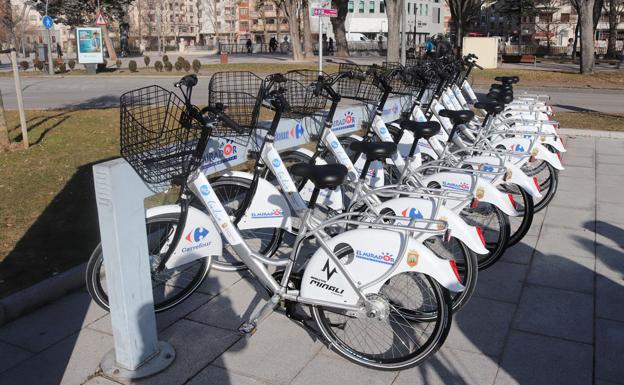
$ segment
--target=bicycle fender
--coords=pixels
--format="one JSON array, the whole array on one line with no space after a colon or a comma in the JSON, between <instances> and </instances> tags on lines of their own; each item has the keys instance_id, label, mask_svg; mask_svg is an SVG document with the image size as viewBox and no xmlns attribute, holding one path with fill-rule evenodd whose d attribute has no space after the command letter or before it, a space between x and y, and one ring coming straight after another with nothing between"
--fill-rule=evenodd
<instances>
[{"instance_id":1,"label":"bicycle fender","mask_svg":"<svg viewBox=\"0 0 624 385\"><path fill-rule=\"evenodd\" d=\"M169 269L183 265L198 259L209 257L218 256L222 255L222 240L219 232L208 214L192 206L189 206L185 228L182 237L179 242L174 251L165 265ZM146 217L148 218L164 214L172 214L179 215L181 208L177 205L164 205L151 208L146 211ZM163 247L164 249L170 246L174 236L174 232L172 232Z\"/></svg>"},{"instance_id":2,"label":"bicycle fender","mask_svg":"<svg viewBox=\"0 0 624 385\"><path fill-rule=\"evenodd\" d=\"M438 257L419 241L400 232L377 229L356 229L339 234L326 242L330 250L350 250L341 259L341 266L364 295L378 293L389 277L408 271L418 272L428 275L450 291L458 292L464 289L453 269L452 262ZM306 299L334 302L338 304L357 305L361 299L345 275L323 248L319 248L310 259L304 272L300 295ZM393 267L394 271L386 278L381 278ZM399 255L403 246L407 246L403 255Z\"/></svg>"},{"instance_id":3,"label":"bicycle fender","mask_svg":"<svg viewBox=\"0 0 624 385\"><path fill-rule=\"evenodd\" d=\"M506 182L518 185L533 197L538 199L542 197L542 195L539 190L534 179L526 175L520 168L514 165L509 162L505 162L505 166L507 169L507 175L509 176Z\"/></svg>"},{"instance_id":4,"label":"bicycle fender","mask_svg":"<svg viewBox=\"0 0 624 385\"><path fill-rule=\"evenodd\" d=\"M396 216L402 216L406 218L405 225L412 219L417 219L421 218L428 219L441 220L447 222L451 236L456 238L463 242L468 248L478 254L488 254L489 251L484 247L476 227L468 225L460 216L447 207L442 205L436 204L435 200L424 198L401 197L388 200L379 205L380 211L385 208L392 210Z\"/></svg>"},{"instance_id":5,"label":"bicycle fender","mask_svg":"<svg viewBox=\"0 0 624 385\"><path fill-rule=\"evenodd\" d=\"M258 186L255 194L249 207L237 225L238 229L243 230L263 228L281 228L287 231L291 231L291 225L292 217L290 208L285 198L277 189L274 185L263 178L259 178ZM248 173L235 171L231 171L223 174L225 176L230 176L244 179L253 180L253 175Z\"/></svg>"},{"instance_id":6,"label":"bicycle fender","mask_svg":"<svg viewBox=\"0 0 624 385\"><path fill-rule=\"evenodd\" d=\"M334 190L326 189L320 190L319 195L317 199L317 203L327 206L336 211L344 209L343 203L341 187L338 187ZM307 181L300 193L301 196L305 202L309 202L314 189L314 185L311 181ZM298 149L294 152L307 156L311 159L315 153L307 149ZM328 163L318 156L315 161L315 165L324 165Z\"/></svg>"},{"instance_id":7,"label":"bicycle fender","mask_svg":"<svg viewBox=\"0 0 624 385\"><path fill-rule=\"evenodd\" d=\"M558 170L564 170L562 163L558 155L550 151L544 146L540 144L537 144L534 150L534 156L538 159L543 160L551 165Z\"/></svg>"},{"instance_id":8,"label":"bicycle fender","mask_svg":"<svg viewBox=\"0 0 624 385\"><path fill-rule=\"evenodd\" d=\"M512 216L518 216L519 214L515 209L508 196L500 191L486 179L482 178L476 178L469 174L461 172L454 172L450 171L436 173L423 178L423 185L428 186L433 182L438 184L443 188L458 191L471 192L475 198L493 205L497 207L506 214Z\"/></svg>"}]
</instances>

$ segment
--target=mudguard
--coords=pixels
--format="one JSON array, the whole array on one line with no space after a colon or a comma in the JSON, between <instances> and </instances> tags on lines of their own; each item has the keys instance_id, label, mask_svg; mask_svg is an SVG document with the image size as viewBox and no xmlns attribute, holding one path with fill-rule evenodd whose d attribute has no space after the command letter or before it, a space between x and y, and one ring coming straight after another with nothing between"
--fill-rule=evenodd
<instances>
[{"instance_id":1,"label":"mudguard","mask_svg":"<svg viewBox=\"0 0 624 385\"><path fill-rule=\"evenodd\" d=\"M478 254L486 254L489 252L484 246L476 227L470 226L457 214L446 207L440 205L435 201L431 199L404 197L387 200L377 207L381 212L386 212L381 210L386 209L392 210L396 216L401 216L405 217L407 222L412 219L433 219L446 221L450 230L450 234L461 241L471 250ZM435 215L433 215L437 208Z\"/></svg>"},{"instance_id":2,"label":"mudguard","mask_svg":"<svg viewBox=\"0 0 624 385\"><path fill-rule=\"evenodd\" d=\"M552 124L548 123L535 123L539 125L543 132L547 134L554 134L558 137L554 137L551 135L544 135L539 137L539 141L544 144L552 145L557 151L561 152L565 152L567 151L564 146L563 143L557 133L556 127ZM536 132L538 128L534 125L522 124L518 124L513 126L513 130L532 132Z\"/></svg>"},{"instance_id":3,"label":"mudguard","mask_svg":"<svg viewBox=\"0 0 624 385\"><path fill-rule=\"evenodd\" d=\"M340 234L327 241L329 248L333 250L350 247L352 251L341 257L342 266L364 295L377 293L388 279L383 279L378 282L372 283L381 277L390 269L396 267L389 278L404 272L418 272L428 275L450 291L458 292L464 289L452 267L453 262L438 257L420 242L399 232L379 229L355 229ZM319 248L310 259L304 272L300 294L302 298L352 305L357 305L361 299L341 270L323 249ZM404 255L398 255L407 241L407 247Z\"/></svg>"},{"instance_id":4,"label":"mudguard","mask_svg":"<svg viewBox=\"0 0 624 385\"><path fill-rule=\"evenodd\" d=\"M564 170L561 160L557 154L550 151L544 146L538 143L534 148L533 154L537 159L544 160L558 170Z\"/></svg>"},{"instance_id":5,"label":"mudguard","mask_svg":"<svg viewBox=\"0 0 624 385\"><path fill-rule=\"evenodd\" d=\"M343 210L343 205L342 192L341 187L338 187L334 190L326 189L321 190L317 199L318 203L329 207L335 210ZM300 192L301 197L303 198L305 202L309 202L314 189L314 184L310 181L308 181ZM308 149L300 148L294 151L311 159L313 157L314 153ZM328 164L324 159L317 157L314 164L320 165Z\"/></svg>"},{"instance_id":6,"label":"mudguard","mask_svg":"<svg viewBox=\"0 0 624 385\"><path fill-rule=\"evenodd\" d=\"M263 228L281 228L291 232L291 211L287 201L274 185L263 178L259 178L259 183L256 192L248 209L237 225L238 229L243 230ZM253 175L248 173L235 171L230 171L223 174L225 176L230 176L244 179L253 180Z\"/></svg>"},{"instance_id":7,"label":"mudguard","mask_svg":"<svg viewBox=\"0 0 624 385\"><path fill-rule=\"evenodd\" d=\"M509 216L519 216L508 196L500 191L493 185L489 181L482 178L478 178L468 173L447 171L449 172L440 172L427 176L422 179L425 186L429 186L432 184L437 184L443 188L458 191L468 192L472 193L474 197L482 201L492 204Z\"/></svg>"},{"instance_id":8,"label":"mudguard","mask_svg":"<svg viewBox=\"0 0 624 385\"><path fill-rule=\"evenodd\" d=\"M186 264L195 260L208 257L219 256L222 254L222 242L221 235L208 214L192 206L188 209L187 219L183 235L176 248L165 265L170 269ZM146 211L146 217L149 218L159 215L166 214L172 214L179 215L181 208L177 205L164 205L151 208ZM163 248L169 246L174 236L174 232L171 232L168 239ZM155 236L163 236L159 232L152 235Z\"/></svg>"}]
</instances>

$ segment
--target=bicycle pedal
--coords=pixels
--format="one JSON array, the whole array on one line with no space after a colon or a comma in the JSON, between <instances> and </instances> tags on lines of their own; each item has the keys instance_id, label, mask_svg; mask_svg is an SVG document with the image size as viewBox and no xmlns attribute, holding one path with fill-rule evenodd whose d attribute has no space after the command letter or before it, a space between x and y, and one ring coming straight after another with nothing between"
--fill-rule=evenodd
<instances>
[{"instance_id":1,"label":"bicycle pedal","mask_svg":"<svg viewBox=\"0 0 624 385\"><path fill-rule=\"evenodd\" d=\"M257 329L257 325L254 323L245 323L238 328L239 332L244 335L252 336L256 333Z\"/></svg>"}]
</instances>

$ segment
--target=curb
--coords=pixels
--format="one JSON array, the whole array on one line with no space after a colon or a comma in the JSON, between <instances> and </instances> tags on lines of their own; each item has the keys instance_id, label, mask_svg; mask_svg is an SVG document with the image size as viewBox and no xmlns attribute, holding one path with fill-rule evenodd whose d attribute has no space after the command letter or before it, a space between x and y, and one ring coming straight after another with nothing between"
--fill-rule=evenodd
<instances>
[{"instance_id":1,"label":"curb","mask_svg":"<svg viewBox=\"0 0 624 385\"><path fill-rule=\"evenodd\" d=\"M620 139L624 139L624 132L618 131L614 131L594 130L586 129L564 128L560 128L558 131L560 134L568 136L577 136L590 137L601 138Z\"/></svg>"},{"instance_id":2,"label":"curb","mask_svg":"<svg viewBox=\"0 0 624 385\"><path fill-rule=\"evenodd\" d=\"M69 292L84 286L84 276L86 268L86 262L38 283L30 287L10 295L6 298L0 299L0 325L3 325L36 309L63 296Z\"/></svg>"}]
</instances>

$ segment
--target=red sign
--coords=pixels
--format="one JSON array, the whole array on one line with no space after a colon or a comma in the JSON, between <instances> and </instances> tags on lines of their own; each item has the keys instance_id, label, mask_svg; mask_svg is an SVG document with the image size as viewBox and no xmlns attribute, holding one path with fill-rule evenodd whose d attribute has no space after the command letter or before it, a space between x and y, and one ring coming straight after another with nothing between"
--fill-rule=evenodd
<instances>
[{"instance_id":1,"label":"red sign","mask_svg":"<svg viewBox=\"0 0 624 385\"><path fill-rule=\"evenodd\" d=\"M102 13L101 12L97 12L99 13L97 14L95 24L99 26L103 26L107 25L107 23Z\"/></svg>"},{"instance_id":2,"label":"red sign","mask_svg":"<svg viewBox=\"0 0 624 385\"><path fill-rule=\"evenodd\" d=\"M329 17L336 17L337 15L337 11L336 9L322 8L313 8L312 11L312 16Z\"/></svg>"}]
</instances>

